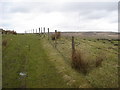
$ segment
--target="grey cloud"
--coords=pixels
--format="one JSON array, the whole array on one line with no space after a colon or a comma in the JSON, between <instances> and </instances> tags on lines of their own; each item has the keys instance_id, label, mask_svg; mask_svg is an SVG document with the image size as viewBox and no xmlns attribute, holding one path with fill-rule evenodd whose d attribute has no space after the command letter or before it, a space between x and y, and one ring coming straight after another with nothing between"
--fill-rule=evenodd
<instances>
[{"instance_id":1,"label":"grey cloud","mask_svg":"<svg viewBox=\"0 0 120 90\"><path fill-rule=\"evenodd\" d=\"M46 12L44 13L51 12L56 12L54 11L63 12L68 12L83 11L85 13L84 11L88 11L101 10L112 11L117 9L118 8L117 6L118 4L114 2L77 2L61 3L54 3L50 2L52 3L45 2L47 3L43 2L26 2L18 3L14 2L13 4L13 2L5 3L6 2L2 3L6 6L3 7L7 8L4 10L7 10L8 7L9 12L14 13L18 12L25 13L37 11L38 12Z\"/></svg>"},{"instance_id":2,"label":"grey cloud","mask_svg":"<svg viewBox=\"0 0 120 90\"><path fill-rule=\"evenodd\" d=\"M79 15L85 15L83 16L87 19L99 19L105 17L106 14L107 16L108 12L105 12L101 10L99 11L93 11L89 12L89 11L85 13L87 14L84 14L80 12Z\"/></svg>"},{"instance_id":3,"label":"grey cloud","mask_svg":"<svg viewBox=\"0 0 120 90\"><path fill-rule=\"evenodd\" d=\"M72 2L74 3L70 3L66 4L66 8L67 6L66 11L68 9L73 11L78 10L76 11L87 10L106 10L110 11L115 10L118 8L117 5L117 3L113 2L78 2L80 3Z\"/></svg>"},{"instance_id":4,"label":"grey cloud","mask_svg":"<svg viewBox=\"0 0 120 90\"><path fill-rule=\"evenodd\" d=\"M111 15L112 11L110 12L103 10L96 11L98 10L94 11L92 11L88 13L84 16L86 19L98 19L107 18L109 15L110 13ZM83 15L81 13L78 15ZM117 12L118 11L114 12L117 13Z\"/></svg>"}]
</instances>

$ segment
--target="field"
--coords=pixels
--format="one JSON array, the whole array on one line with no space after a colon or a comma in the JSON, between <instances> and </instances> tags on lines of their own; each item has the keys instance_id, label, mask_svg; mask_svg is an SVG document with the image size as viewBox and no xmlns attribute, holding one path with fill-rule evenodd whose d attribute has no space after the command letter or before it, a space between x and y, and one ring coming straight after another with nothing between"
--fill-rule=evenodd
<instances>
[{"instance_id":1,"label":"field","mask_svg":"<svg viewBox=\"0 0 120 90\"><path fill-rule=\"evenodd\" d=\"M107 35L102 36L102 39L100 36L102 35L91 35L90 33L86 34L82 33L81 35L68 33L61 33L61 37L58 40L54 41L49 38L49 41L46 33L45 37L44 35L34 34L29 34L7 35L2 35L3 41L7 41L6 45L2 45L2 68L3 72L2 79L2 84L3 88L56 88L117 88L118 86L118 43L117 36L116 34L107 36ZM79 50L84 53L86 59L94 66L95 60L96 57L99 56L103 58L102 65L98 67L92 68L91 67L87 74L84 74L81 72L70 66L72 62L71 57L72 49L71 42L71 38L72 34L74 37L75 45L75 49ZM21 75L20 73L24 73L26 75ZM56 48L55 46L56 43Z\"/></svg>"}]
</instances>

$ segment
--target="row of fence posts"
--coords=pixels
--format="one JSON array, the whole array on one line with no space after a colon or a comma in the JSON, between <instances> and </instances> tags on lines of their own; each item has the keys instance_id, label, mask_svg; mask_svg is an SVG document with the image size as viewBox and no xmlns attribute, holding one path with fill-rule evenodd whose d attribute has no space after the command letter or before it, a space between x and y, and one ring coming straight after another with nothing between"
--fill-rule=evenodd
<instances>
[{"instance_id":1,"label":"row of fence posts","mask_svg":"<svg viewBox=\"0 0 120 90\"><path fill-rule=\"evenodd\" d=\"M75 49L74 36L72 36L72 56L75 52ZM45 36L45 27L41 28L43 27L39 28L39 35L42 34L44 34L44 38ZM55 30L55 40L54 43L55 41L54 45L56 49L57 46L57 30ZM50 33L49 28L47 28L48 30L48 40L50 40ZM36 28L36 33L34 33L35 28L34 30L33 28L33 34L37 34L37 30ZM24 32L27 33L27 31ZM43 29L43 30L42 31L42 29ZM31 31L32 33L32 30ZM29 33L30 33L30 32L29 31Z\"/></svg>"},{"instance_id":2,"label":"row of fence posts","mask_svg":"<svg viewBox=\"0 0 120 90\"><path fill-rule=\"evenodd\" d=\"M37 30L38 29L35 29L29 30L25 30L25 33L31 33L35 34L35 31L36 30L36 34L37 33L41 34L39 33L45 33L45 27L42 27ZM48 29L49 29L49 28L48 27ZM43 29L43 30L42 31L42 29ZM40 32L40 31L41 31L42 32ZM39 31L39 32L38 32L38 31Z\"/></svg>"},{"instance_id":3,"label":"row of fence posts","mask_svg":"<svg viewBox=\"0 0 120 90\"><path fill-rule=\"evenodd\" d=\"M39 33L37 32L37 28L36 31L36 33L35 33L35 29L30 30L26 31L28 30L25 30L25 34L30 33L34 34L38 34L41 35L39 34L44 34L44 38L45 36L45 27L42 28L42 27L38 29L39 31ZM49 33L50 35L49 28L47 28L48 30L48 41L50 37ZM56 30L55 30L56 32L58 31ZM31 31L32 32L30 32L30 31Z\"/></svg>"}]
</instances>

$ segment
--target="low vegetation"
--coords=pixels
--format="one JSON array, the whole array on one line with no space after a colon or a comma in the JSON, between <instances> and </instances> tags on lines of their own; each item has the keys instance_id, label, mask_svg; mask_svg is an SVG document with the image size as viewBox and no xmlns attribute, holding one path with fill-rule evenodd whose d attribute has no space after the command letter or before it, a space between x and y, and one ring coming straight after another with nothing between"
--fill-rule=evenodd
<instances>
[{"instance_id":1,"label":"low vegetation","mask_svg":"<svg viewBox=\"0 0 120 90\"><path fill-rule=\"evenodd\" d=\"M90 83L92 85L95 87L118 87L118 46L114 46L113 44L108 41L105 41L105 43L102 42L104 41L93 37L89 38L85 37L75 37L75 44L76 52L72 55L72 48L71 44L72 40L71 41L71 36L65 36L65 33L61 38L57 40L56 50L57 48L57 50L65 60L65 61L70 67L72 63L72 65L73 69L80 73L84 75L84 79L85 77ZM55 43L51 41L53 45Z\"/></svg>"},{"instance_id":2,"label":"low vegetation","mask_svg":"<svg viewBox=\"0 0 120 90\"><path fill-rule=\"evenodd\" d=\"M117 88L118 86L118 47L113 44L115 44L118 44L117 41L112 41L113 43L110 42L105 40L101 40L96 38L87 38L75 37L75 47L76 51L74 52L72 56L71 41L71 37L67 36L62 36L61 33L58 33L56 39L56 48L54 48L54 46L55 42L52 40L55 40L55 34L52 34L48 42L48 36L46 36L41 38L40 36L35 34L15 35L3 35L3 39L2 43L3 47L7 47L2 49L3 56L3 88L55 88L72 88ZM25 78L21 77L19 73L24 72L27 74ZM72 63L72 68L71 66Z\"/></svg>"}]
</instances>

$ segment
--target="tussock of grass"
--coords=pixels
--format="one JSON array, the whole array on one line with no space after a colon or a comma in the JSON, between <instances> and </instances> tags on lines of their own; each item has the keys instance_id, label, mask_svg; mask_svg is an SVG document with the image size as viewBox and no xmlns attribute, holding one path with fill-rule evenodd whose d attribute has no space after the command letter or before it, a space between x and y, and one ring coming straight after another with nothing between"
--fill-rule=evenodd
<instances>
[{"instance_id":1,"label":"tussock of grass","mask_svg":"<svg viewBox=\"0 0 120 90\"><path fill-rule=\"evenodd\" d=\"M52 40L55 40L55 35L57 40L58 39L61 37L61 33L60 32L56 32L56 34L52 34L51 37Z\"/></svg>"},{"instance_id":2,"label":"tussock of grass","mask_svg":"<svg viewBox=\"0 0 120 90\"><path fill-rule=\"evenodd\" d=\"M98 67L102 65L102 61L105 60L105 56L104 55L102 52L95 57L94 57L90 54L86 52L86 53L80 50L76 50L72 55L72 67L78 70L84 74L86 74L92 69Z\"/></svg>"},{"instance_id":3,"label":"tussock of grass","mask_svg":"<svg viewBox=\"0 0 120 90\"><path fill-rule=\"evenodd\" d=\"M55 40L55 34L52 34L51 37L52 40Z\"/></svg>"},{"instance_id":4,"label":"tussock of grass","mask_svg":"<svg viewBox=\"0 0 120 90\"><path fill-rule=\"evenodd\" d=\"M83 53L80 51L76 50L72 55L72 67L73 67L78 70L79 70L84 73L87 73L89 66L88 62L87 62L83 56Z\"/></svg>"}]
</instances>

